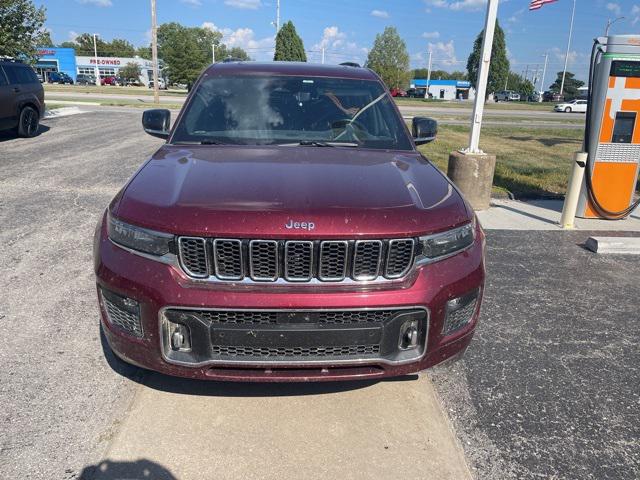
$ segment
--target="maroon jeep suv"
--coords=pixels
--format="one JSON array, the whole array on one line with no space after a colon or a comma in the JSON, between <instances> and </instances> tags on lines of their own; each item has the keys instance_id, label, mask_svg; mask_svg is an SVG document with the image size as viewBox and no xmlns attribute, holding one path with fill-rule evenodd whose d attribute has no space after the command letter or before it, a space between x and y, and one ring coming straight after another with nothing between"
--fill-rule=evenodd
<instances>
[{"instance_id":1,"label":"maroon jeep suv","mask_svg":"<svg viewBox=\"0 0 640 480\"><path fill-rule=\"evenodd\" d=\"M479 316L484 284L484 235L470 206L442 173L415 148L436 138L436 122L427 118L413 118L412 135L379 77L367 68L286 63L229 62L212 65L198 79L171 129L169 110L144 111L142 123L146 133L166 139L166 143L146 161L110 203L97 227L94 246L95 268L103 331L113 352L124 361L167 374L200 379L254 381L305 381L384 378L417 372L463 353L470 341Z\"/></svg>"}]
</instances>

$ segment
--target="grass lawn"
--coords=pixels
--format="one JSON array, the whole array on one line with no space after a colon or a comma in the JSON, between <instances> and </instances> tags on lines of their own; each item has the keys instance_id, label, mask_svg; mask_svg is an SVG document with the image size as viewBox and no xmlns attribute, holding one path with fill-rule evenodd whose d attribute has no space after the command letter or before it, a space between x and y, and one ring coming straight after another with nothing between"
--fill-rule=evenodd
<instances>
[{"instance_id":1,"label":"grass lawn","mask_svg":"<svg viewBox=\"0 0 640 480\"><path fill-rule=\"evenodd\" d=\"M511 192L515 197L554 196L565 193L574 152L581 149L583 130L564 129L487 126L482 129L480 146L485 152L497 155L496 170L494 180L494 192ZM469 127L441 124L436 141L420 147L421 151L442 170L446 173L449 153L468 144Z\"/></svg>"},{"instance_id":2,"label":"grass lawn","mask_svg":"<svg viewBox=\"0 0 640 480\"><path fill-rule=\"evenodd\" d=\"M469 101L446 101L429 99L403 98L395 97L394 99L399 106L428 106L452 108L473 108L473 102ZM554 103L514 102L500 102L498 103L486 103L485 109L525 110L548 111L553 111Z\"/></svg>"}]
</instances>

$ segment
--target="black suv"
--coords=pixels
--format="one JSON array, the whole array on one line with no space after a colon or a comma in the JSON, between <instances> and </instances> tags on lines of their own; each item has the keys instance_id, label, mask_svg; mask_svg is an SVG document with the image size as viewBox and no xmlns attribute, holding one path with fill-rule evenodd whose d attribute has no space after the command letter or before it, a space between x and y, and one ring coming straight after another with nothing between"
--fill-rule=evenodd
<instances>
[{"instance_id":1,"label":"black suv","mask_svg":"<svg viewBox=\"0 0 640 480\"><path fill-rule=\"evenodd\" d=\"M70 76L65 73L61 72L50 72L48 75L48 83L69 84L74 84L73 80Z\"/></svg>"},{"instance_id":2,"label":"black suv","mask_svg":"<svg viewBox=\"0 0 640 480\"><path fill-rule=\"evenodd\" d=\"M37 133L40 119L44 112L45 107L44 98L44 90L35 72L30 66L18 61L0 59L0 130L16 128L19 136L26 137L34 137Z\"/></svg>"}]
</instances>

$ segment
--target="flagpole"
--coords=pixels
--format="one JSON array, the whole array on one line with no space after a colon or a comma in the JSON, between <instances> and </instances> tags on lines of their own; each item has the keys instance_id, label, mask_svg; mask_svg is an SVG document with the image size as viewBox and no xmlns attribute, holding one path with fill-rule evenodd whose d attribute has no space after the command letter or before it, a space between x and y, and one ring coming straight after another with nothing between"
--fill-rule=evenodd
<instances>
[{"instance_id":1,"label":"flagpole","mask_svg":"<svg viewBox=\"0 0 640 480\"><path fill-rule=\"evenodd\" d=\"M560 92L559 90L560 95L563 95L564 85L568 62L568 56L570 52L572 33L574 21L575 10L576 4L576 0L573 0L573 4L571 17L569 34L566 53L562 78Z\"/></svg>"}]
</instances>

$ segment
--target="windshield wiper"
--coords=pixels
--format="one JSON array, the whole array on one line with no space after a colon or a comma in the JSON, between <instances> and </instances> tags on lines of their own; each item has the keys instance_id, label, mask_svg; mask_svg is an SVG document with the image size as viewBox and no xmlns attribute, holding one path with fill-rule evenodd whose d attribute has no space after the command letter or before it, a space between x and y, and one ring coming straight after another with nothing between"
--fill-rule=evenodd
<instances>
[{"instance_id":1,"label":"windshield wiper","mask_svg":"<svg viewBox=\"0 0 640 480\"><path fill-rule=\"evenodd\" d=\"M302 146L325 147L359 147L359 144L351 142L336 142L316 141L304 140L296 143L292 143L280 144L277 146Z\"/></svg>"}]
</instances>

